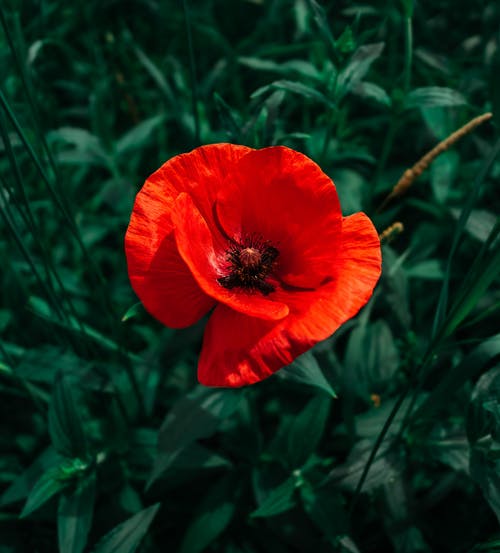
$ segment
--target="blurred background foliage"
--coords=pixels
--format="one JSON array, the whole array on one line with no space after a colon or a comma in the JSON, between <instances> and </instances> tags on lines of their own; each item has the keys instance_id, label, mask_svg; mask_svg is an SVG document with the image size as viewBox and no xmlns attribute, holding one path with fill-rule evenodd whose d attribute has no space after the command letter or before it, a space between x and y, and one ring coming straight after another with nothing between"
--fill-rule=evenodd
<instances>
[{"instance_id":1,"label":"blurred background foliage","mask_svg":"<svg viewBox=\"0 0 500 553\"><path fill-rule=\"evenodd\" d=\"M0 552L122 553L136 551L257 553L264 552L500 552L500 426L499 243L500 5L492 0L383 1L245 0L149 0L65 2L60 0L4 0L0 8L0 296L0 447ZM405 230L383 245L384 273L369 305L335 335L262 384L239 390L204 389L196 384L196 364L204 322L182 332L163 328L142 310L128 283L122 242L135 195L145 178L168 158L203 143L227 141L259 147L282 143L310 155L336 182L345 215L362 209L371 216L380 232L397 220ZM439 157L403 197L377 209L404 171L441 140L475 116L493 110L493 118Z\"/></svg>"}]
</instances>

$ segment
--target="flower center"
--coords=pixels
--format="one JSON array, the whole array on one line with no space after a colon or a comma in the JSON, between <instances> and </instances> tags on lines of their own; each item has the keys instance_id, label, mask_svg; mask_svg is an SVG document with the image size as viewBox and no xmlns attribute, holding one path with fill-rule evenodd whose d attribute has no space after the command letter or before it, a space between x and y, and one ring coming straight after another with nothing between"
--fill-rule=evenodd
<instances>
[{"instance_id":1,"label":"flower center","mask_svg":"<svg viewBox=\"0 0 500 553\"><path fill-rule=\"evenodd\" d=\"M241 243L232 241L230 247L226 253L226 259L228 263L226 270L228 274L218 279L219 284L226 288L231 289L239 287L251 291L259 290L263 295L267 295L275 290L275 286L266 279L272 274L279 251L268 242L254 236L250 237L245 239Z\"/></svg>"}]
</instances>

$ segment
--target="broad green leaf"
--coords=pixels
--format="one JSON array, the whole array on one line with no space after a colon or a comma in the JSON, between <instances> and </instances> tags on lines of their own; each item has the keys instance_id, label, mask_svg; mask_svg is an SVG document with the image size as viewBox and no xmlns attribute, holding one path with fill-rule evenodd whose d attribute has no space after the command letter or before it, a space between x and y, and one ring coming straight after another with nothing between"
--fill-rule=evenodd
<instances>
[{"instance_id":1,"label":"broad green leaf","mask_svg":"<svg viewBox=\"0 0 500 553\"><path fill-rule=\"evenodd\" d=\"M296 500L294 497L294 492L297 486L297 477L293 475L290 477L277 487L271 490L262 502L260 503L258 508L252 512L250 516L253 518L264 517L269 517L280 514L289 510L295 506Z\"/></svg>"},{"instance_id":2,"label":"broad green leaf","mask_svg":"<svg viewBox=\"0 0 500 553\"><path fill-rule=\"evenodd\" d=\"M382 105L390 108L392 104L392 100L386 91L382 87L370 82L362 81L353 87L353 93L363 98L374 101Z\"/></svg>"},{"instance_id":3,"label":"broad green leaf","mask_svg":"<svg viewBox=\"0 0 500 553\"><path fill-rule=\"evenodd\" d=\"M428 260L421 261L407 268L406 273L408 278L412 278L428 280L443 280L444 274L443 263L438 259L426 259Z\"/></svg>"},{"instance_id":4,"label":"broad green leaf","mask_svg":"<svg viewBox=\"0 0 500 553\"><path fill-rule=\"evenodd\" d=\"M67 378L61 377L56 380L50 405L48 419L50 436L55 449L62 454L70 458L77 457L85 458L87 454L87 443L83 428L83 426L72 389Z\"/></svg>"},{"instance_id":5,"label":"broad green leaf","mask_svg":"<svg viewBox=\"0 0 500 553\"><path fill-rule=\"evenodd\" d=\"M208 437L215 433L221 421L232 414L238 408L243 392L239 390L214 390L198 388L190 395L177 402L166 417L158 433L158 452L148 484L149 487L166 470L185 447L199 439Z\"/></svg>"},{"instance_id":6,"label":"broad green leaf","mask_svg":"<svg viewBox=\"0 0 500 553\"><path fill-rule=\"evenodd\" d=\"M68 485L69 481L61 478L61 472L59 467L52 467L43 474L35 484L28 497L25 505L20 515L21 518L24 518L40 507L53 497L56 494L60 492Z\"/></svg>"},{"instance_id":7,"label":"broad green leaf","mask_svg":"<svg viewBox=\"0 0 500 553\"><path fill-rule=\"evenodd\" d=\"M500 355L500 333L483 341L480 345L475 348L457 365L450 370L446 372L443 378L438 384L434 386L427 398L416 411L413 416L414 421L420 418L434 421L435 411L439 409L442 405L446 404L449 399L467 380L477 378L478 375L491 360Z\"/></svg>"},{"instance_id":8,"label":"broad green leaf","mask_svg":"<svg viewBox=\"0 0 500 553\"><path fill-rule=\"evenodd\" d=\"M357 442L349 454L346 462L341 465L334 468L329 474L327 478L328 483L334 483L341 488L351 491L356 489L372 451L374 444L373 440L362 440ZM393 449L393 443L387 438L377 452L377 453L370 467L363 485L362 491L367 492L372 491L382 486L389 480L396 477L401 470L401 459Z\"/></svg>"},{"instance_id":9,"label":"broad green leaf","mask_svg":"<svg viewBox=\"0 0 500 553\"><path fill-rule=\"evenodd\" d=\"M368 72L372 64L381 54L384 48L384 43L380 42L361 46L356 50L346 67L339 73L337 81L335 96L336 100L340 101L344 96L358 85Z\"/></svg>"},{"instance_id":10,"label":"broad green leaf","mask_svg":"<svg viewBox=\"0 0 500 553\"><path fill-rule=\"evenodd\" d=\"M331 107L335 107L333 103L322 93L311 87L303 84L297 81L279 80L260 88L252 93L251 98L256 98L274 89L282 90L299 95L307 99L316 101Z\"/></svg>"},{"instance_id":11,"label":"broad green leaf","mask_svg":"<svg viewBox=\"0 0 500 553\"><path fill-rule=\"evenodd\" d=\"M471 445L470 460L470 475L479 485L486 499L500 522L500 366L498 365L481 376L472 393L467 420L467 435Z\"/></svg>"},{"instance_id":12,"label":"broad green leaf","mask_svg":"<svg viewBox=\"0 0 500 553\"><path fill-rule=\"evenodd\" d=\"M48 447L43 453L39 455L29 468L16 478L12 484L7 489L0 498L0 506L7 505L25 499L29 494L40 477L44 473L49 469L59 465L63 458L57 453L53 447Z\"/></svg>"},{"instance_id":13,"label":"broad green leaf","mask_svg":"<svg viewBox=\"0 0 500 553\"><path fill-rule=\"evenodd\" d=\"M134 553L147 532L160 507L160 503L157 503L143 510L118 525L102 538L94 548L93 553Z\"/></svg>"},{"instance_id":14,"label":"broad green leaf","mask_svg":"<svg viewBox=\"0 0 500 553\"><path fill-rule=\"evenodd\" d=\"M215 104L220 121L222 126L228 135L230 137L239 138L241 134L242 123L240 115L232 108L226 102L220 95L215 92L214 97Z\"/></svg>"},{"instance_id":15,"label":"broad green leaf","mask_svg":"<svg viewBox=\"0 0 500 553\"><path fill-rule=\"evenodd\" d=\"M453 132L459 125L456 115L456 109L444 106L431 106L429 107L421 107L420 112L426 124L427 130L435 139L439 141L443 140ZM433 163L434 163L438 160L436 159Z\"/></svg>"},{"instance_id":16,"label":"broad green leaf","mask_svg":"<svg viewBox=\"0 0 500 553\"><path fill-rule=\"evenodd\" d=\"M288 440L288 455L290 466L294 468L298 468L304 464L312 453L315 451L322 437L330 411L331 403L331 399L323 395L319 395L312 398L301 412L292 419L292 423L289 429Z\"/></svg>"},{"instance_id":17,"label":"broad green leaf","mask_svg":"<svg viewBox=\"0 0 500 553\"><path fill-rule=\"evenodd\" d=\"M132 151L145 147L145 144L153 138L153 133L157 127L164 123L166 118L164 114L159 114L143 121L131 129L119 138L115 146L117 155L121 156Z\"/></svg>"},{"instance_id":18,"label":"broad green leaf","mask_svg":"<svg viewBox=\"0 0 500 553\"><path fill-rule=\"evenodd\" d=\"M465 229L469 235L481 242L485 242L487 240L493 229L497 220L495 214L490 211L482 209L473 209L465 225ZM460 210L454 208L450 210L454 218L458 220L460 216Z\"/></svg>"},{"instance_id":19,"label":"broad green leaf","mask_svg":"<svg viewBox=\"0 0 500 553\"><path fill-rule=\"evenodd\" d=\"M300 356L290 365L276 373L277 377L282 379L307 385L321 390L333 398L337 397L332 386L325 376L314 355L310 352L307 352Z\"/></svg>"},{"instance_id":20,"label":"broad green leaf","mask_svg":"<svg viewBox=\"0 0 500 553\"><path fill-rule=\"evenodd\" d=\"M405 100L405 109L411 109L424 107L445 106L457 106L466 104L467 102L463 95L457 91L453 89L445 87L423 87L412 90L407 96Z\"/></svg>"},{"instance_id":21,"label":"broad green leaf","mask_svg":"<svg viewBox=\"0 0 500 553\"><path fill-rule=\"evenodd\" d=\"M301 498L305 511L311 520L332 544L341 536L346 534L348 529L348 519L345 507L345 502L342 496L337 490L333 490L325 487L315 489L309 485L305 485L300 488Z\"/></svg>"},{"instance_id":22,"label":"broad green leaf","mask_svg":"<svg viewBox=\"0 0 500 553\"><path fill-rule=\"evenodd\" d=\"M282 65L272 60L265 59L253 57L240 56L238 58L238 62L243 65L252 69L261 71L265 71L282 72Z\"/></svg>"},{"instance_id":23,"label":"broad green leaf","mask_svg":"<svg viewBox=\"0 0 500 553\"><path fill-rule=\"evenodd\" d=\"M431 185L434 196L439 203L444 204L449 198L453 188L459 165L459 156L457 152L453 150L443 153L434 160L430 168Z\"/></svg>"},{"instance_id":24,"label":"broad green leaf","mask_svg":"<svg viewBox=\"0 0 500 553\"><path fill-rule=\"evenodd\" d=\"M394 342L394 338L388 324L380 320L372 324L358 324L351 333L348 341L344 363L347 372L346 381L350 390L354 391L359 397L366 399L373 393L380 393L393 377L399 366L399 354Z\"/></svg>"},{"instance_id":25,"label":"broad green leaf","mask_svg":"<svg viewBox=\"0 0 500 553\"><path fill-rule=\"evenodd\" d=\"M221 534L230 522L233 516L235 510L236 502L235 498L234 479L226 477L215 484L209 491L196 510L192 521L187 530L180 547L179 553L199 553L204 550Z\"/></svg>"},{"instance_id":26,"label":"broad green leaf","mask_svg":"<svg viewBox=\"0 0 500 553\"><path fill-rule=\"evenodd\" d=\"M91 472L89 475L79 480L74 487L66 490L62 493L59 499L59 505L57 518L59 553L82 553L87 543L87 537L91 526L94 506L96 482L96 477L95 472Z\"/></svg>"},{"instance_id":27,"label":"broad green leaf","mask_svg":"<svg viewBox=\"0 0 500 553\"><path fill-rule=\"evenodd\" d=\"M332 177L335 183L342 207L342 211L344 215L349 215L363 210L363 198L366 188L367 183L365 178L358 172L351 169L338 168L332 173Z\"/></svg>"}]
</instances>

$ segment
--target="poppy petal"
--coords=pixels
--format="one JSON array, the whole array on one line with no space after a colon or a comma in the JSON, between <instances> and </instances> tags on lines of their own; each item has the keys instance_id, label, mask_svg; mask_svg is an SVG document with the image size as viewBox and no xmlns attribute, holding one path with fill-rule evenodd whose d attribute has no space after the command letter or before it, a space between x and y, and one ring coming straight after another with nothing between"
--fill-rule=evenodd
<instances>
[{"instance_id":1,"label":"poppy petal","mask_svg":"<svg viewBox=\"0 0 500 553\"><path fill-rule=\"evenodd\" d=\"M218 251L214 248L213 237L207 223L188 194L182 192L177 199L172 217L175 225L175 234L179 252L199 286L206 294L236 310L251 316L272 320L282 319L288 315L289 310L286 304L268 299L257 293L253 294L240 289L230 290L220 285L217 279L224 275L221 268L226 264L225 251Z\"/></svg>"},{"instance_id":2,"label":"poppy petal","mask_svg":"<svg viewBox=\"0 0 500 553\"><path fill-rule=\"evenodd\" d=\"M188 190L199 210L208 218L215 202L217 195L240 158L253 150L249 147L227 144L213 144L198 148L188 153L176 156L165 163L148 178L136 197L125 239L125 246L129 257L129 248L141 255L136 261L142 273L147 270L163 241L173 228L171 217L176 199L181 192Z\"/></svg>"},{"instance_id":3,"label":"poppy petal","mask_svg":"<svg viewBox=\"0 0 500 553\"><path fill-rule=\"evenodd\" d=\"M165 325L174 328L182 328L192 325L208 312L215 304L214 300L203 292L193 277L189 269L178 253L173 231L163 241L149 264L149 258L146 263L141 256L142 246L138 246L128 241L127 256L131 284L147 311Z\"/></svg>"},{"instance_id":4,"label":"poppy petal","mask_svg":"<svg viewBox=\"0 0 500 553\"><path fill-rule=\"evenodd\" d=\"M218 193L225 188L227 181L231 179L239 160L245 155L253 150L249 147L225 143L201 146L188 153L177 155L168 161L149 177L140 193L148 196L149 209L151 213L156 213L163 209L165 202L173 202L181 192L187 192L191 197L204 218L209 222L212 208Z\"/></svg>"},{"instance_id":5,"label":"poppy petal","mask_svg":"<svg viewBox=\"0 0 500 553\"><path fill-rule=\"evenodd\" d=\"M369 218L363 213L357 213L343 219L342 228L342 245L337 256L338 265L335 278L313 291L296 292L284 290L276 291L276 299L288 303L291 313L287 319L287 332L297 340L311 345L330 336L345 322L357 314L370 298L381 273L381 256L380 243L377 232Z\"/></svg>"},{"instance_id":6,"label":"poppy petal","mask_svg":"<svg viewBox=\"0 0 500 553\"><path fill-rule=\"evenodd\" d=\"M342 218L338 196L332 180L307 156L283 146L277 146L249 152L239 160L233 179L217 198L217 214L226 233L238 239L247 235L260 235L279 250L279 276L285 283L300 287L314 287L335 273L337 252L340 246Z\"/></svg>"},{"instance_id":7,"label":"poppy petal","mask_svg":"<svg viewBox=\"0 0 500 553\"><path fill-rule=\"evenodd\" d=\"M289 348L290 344L283 333L278 330L283 324L247 316L231 309L224 305L218 305L212 314L206 326L198 367L198 379L200 383L207 386L238 387L255 383L268 377L276 370L290 363L294 357Z\"/></svg>"},{"instance_id":8,"label":"poppy petal","mask_svg":"<svg viewBox=\"0 0 500 553\"><path fill-rule=\"evenodd\" d=\"M344 218L342 228L342 250L338 257L339 267L335 279L313 291L284 291L276 292L277 297L289 303L290 313L285 319L275 322L261 320L238 313L221 305L217 306L210 318L206 328L198 369L198 379L204 385L236 387L255 383L268 377L314 345L334 333L340 325L355 315L371 296L380 275L381 258L379 241L375 228L366 215L360 213Z\"/></svg>"}]
</instances>

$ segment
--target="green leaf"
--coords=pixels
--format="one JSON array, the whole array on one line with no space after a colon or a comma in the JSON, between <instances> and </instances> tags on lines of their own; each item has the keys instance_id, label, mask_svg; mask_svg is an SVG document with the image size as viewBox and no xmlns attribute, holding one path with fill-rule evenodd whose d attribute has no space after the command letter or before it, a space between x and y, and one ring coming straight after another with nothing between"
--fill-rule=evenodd
<instances>
[{"instance_id":1,"label":"green leaf","mask_svg":"<svg viewBox=\"0 0 500 553\"><path fill-rule=\"evenodd\" d=\"M500 355L500 333L483 341L480 345L475 348L459 363L450 370L446 372L443 378L437 385L435 384L429 395L413 415L413 419L424 418L434 422L435 411L447 402L454 392L460 388L467 380L477 378L478 375L491 360Z\"/></svg>"},{"instance_id":2,"label":"green leaf","mask_svg":"<svg viewBox=\"0 0 500 553\"><path fill-rule=\"evenodd\" d=\"M297 486L297 476L295 475L290 476L290 477L277 487L271 490L262 502L260 503L258 508L251 513L251 518L268 517L280 514L289 510L295 506L296 502L294 496L294 492Z\"/></svg>"},{"instance_id":3,"label":"green leaf","mask_svg":"<svg viewBox=\"0 0 500 553\"><path fill-rule=\"evenodd\" d=\"M438 259L427 259L409 267L408 267L406 271L408 278L413 278L429 280L442 280L444 276L444 272L443 263Z\"/></svg>"},{"instance_id":4,"label":"green leaf","mask_svg":"<svg viewBox=\"0 0 500 553\"><path fill-rule=\"evenodd\" d=\"M482 209L473 209L470 214L470 215L465 224L465 229L470 236L484 243L487 240L493 229L497 220L495 214L490 211ZM460 216L460 210L456 209L450 209L451 212L454 218L458 219Z\"/></svg>"},{"instance_id":5,"label":"green leaf","mask_svg":"<svg viewBox=\"0 0 500 553\"><path fill-rule=\"evenodd\" d=\"M331 543L335 543L338 537L346 534L349 526L347 514L342 495L337 491L323 487L316 490L309 485L305 485L300 488L301 496L305 511L311 520L330 541Z\"/></svg>"},{"instance_id":6,"label":"green leaf","mask_svg":"<svg viewBox=\"0 0 500 553\"><path fill-rule=\"evenodd\" d=\"M121 322L125 322L133 318L135 318L144 313L144 308L141 302L137 302L128 309L122 317Z\"/></svg>"},{"instance_id":7,"label":"green leaf","mask_svg":"<svg viewBox=\"0 0 500 553\"><path fill-rule=\"evenodd\" d=\"M53 497L53 496L61 491L68 485L69 481L61 478L61 472L59 467L52 467L45 472L38 480L28 496L26 503L20 515L21 518L24 518L40 507Z\"/></svg>"},{"instance_id":8,"label":"green leaf","mask_svg":"<svg viewBox=\"0 0 500 553\"><path fill-rule=\"evenodd\" d=\"M243 391L237 390L216 390L204 389L200 387L189 396L176 403L165 419L158 433L158 454L155 459L153 469L148 484L148 488L166 470L185 447L199 439L208 437L215 433L221 421L235 412L239 405Z\"/></svg>"},{"instance_id":9,"label":"green leaf","mask_svg":"<svg viewBox=\"0 0 500 553\"><path fill-rule=\"evenodd\" d=\"M71 458L78 457L85 458L88 452L86 439L74 395L70 386L67 378L61 377L56 380L48 413L49 432L52 442L56 450L67 457Z\"/></svg>"},{"instance_id":10,"label":"green leaf","mask_svg":"<svg viewBox=\"0 0 500 553\"><path fill-rule=\"evenodd\" d=\"M354 491L357 487L366 465L373 449L373 440L359 440L355 445L349 454L345 463L333 469L328 476L326 482L335 484L343 489ZM366 492L372 491L382 486L389 480L397 477L401 470L401 459L393 449L393 441L387 438L378 450L374 460L370 467L363 485L363 491Z\"/></svg>"},{"instance_id":11,"label":"green leaf","mask_svg":"<svg viewBox=\"0 0 500 553\"><path fill-rule=\"evenodd\" d=\"M384 42L379 42L360 46L353 55L346 67L339 73L336 86L335 99L339 101L349 92L355 88L361 81L365 77L374 61L380 56L384 48Z\"/></svg>"},{"instance_id":12,"label":"green leaf","mask_svg":"<svg viewBox=\"0 0 500 553\"><path fill-rule=\"evenodd\" d=\"M316 396L311 399L303 410L295 417L289 429L288 440L288 455L290 466L297 468L301 467L315 450L319 443L323 434L330 411L331 403L331 399L324 396Z\"/></svg>"},{"instance_id":13,"label":"green leaf","mask_svg":"<svg viewBox=\"0 0 500 553\"><path fill-rule=\"evenodd\" d=\"M307 352L300 356L291 364L277 373L276 374L278 378L310 386L326 392L329 396L335 398L337 397L332 386L325 376L314 355L310 352Z\"/></svg>"},{"instance_id":14,"label":"green leaf","mask_svg":"<svg viewBox=\"0 0 500 553\"><path fill-rule=\"evenodd\" d=\"M378 85L370 82L362 81L357 84L353 89L353 93L363 98L374 101L386 107L391 107L392 103L392 100L386 91Z\"/></svg>"},{"instance_id":15,"label":"green leaf","mask_svg":"<svg viewBox=\"0 0 500 553\"><path fill-rule=\"evenodd\" d=\"M148 141L152 140L154 130L164 122L166 118L164 114L159 114L143 121L121 136L116 143L116 152L118 156L121 156L132 151L144 148Z\"/></svg>"},{"instance_id":16,"label":"green leaf","mask_svg":"<svg viewBox=\"0 0 500 553\"><path fill-rule=\"evenodd\" d=\"M61 494L59 501L58 515L57 519L59 551L61 553L82 553L87 542L87 537L91 526L94 506L96 482L96 477L95 472L91 472L88 476L79 480L74 488L67 490Z\"/></svg>"},{"instance_id":17,"label":"green leaf","mask_svg":"<svg viewBox=\"0 0 500 553\"><path fill-rule=\"evenodd\" d=\"M301 96L307 99L319 102L332 108L335 107L333 102L330 101L324 94L309 86L305 85L297 81L279 80L262 87L252 93L251 98L256 98L264 94L273 89L284 90Z\"/></svg>"},{"instance_id":18,"label":"green leaf","mask_svg":"<svg viewBox=\"0 0 500 553\"><path fill-rule=\"evenodd\" d=\"M62 457L55 451L53 447L49 447L39 455L29 468L16 478L12 484L7 488L0 498L0 506L7 505L21 500L27 497L41 475L49 469L55 467L62 461Z\"/></svg>"},{"instance_id":19,"label":"green leaf","mask_svg":"<svg viewBox=\"0 0 500 553\"><path fill-rule=\"evenodd\" d=\"M118 525L101 539L93 551L93 553L134 553L134 552L146 534L161 505L157 503L143 510Z\"/></svg>"},{"instance_id":20,"label":"green leaf","mask_svg":"<svg viewBox=\"0 0 500 553\"><path fill-rule=\"evenodd\" d=\"M216 483L209 491L195 512L193 520L189 526L182 542L179 553L200 553L218 537L229 524L233 516L235 510L234 487L235 483L233 478L226 477Z\"/></svg>"},{"instance_id":21,"label":"green leaf","mask_svg":"<svg viewBox=\"0 0 500 553\"><path fill-rule=\"evenodd\" d=\"M453 150L451 151L445 152L436 158L431 165L430 170L431 184L434 196L439 203L445 204L448 199L453 188L459 165L459 154Z\"/></svg>"},{"instance_id":22,"label":"green leaf","mask_svg":"<svg viewBox=\"0 0 500 553\"><path fill-rule=\"evenodd\" d=\"M493 116L497 128L500 128L500 51L499 40L497 36L495 52L494 50L493 55L492 54L489 70L489 91L491 100Z\"/></svg>"},{"instance_id":23,"label":"green leaf","mask_svg":"<svg viewBox=\"0 0 500 553\"><path fill-rule=\"evenodd\" d=\"M445 106L457 106L466 104L467 102L463 95L453 89L445 87L423 87L412 90L407 96L405 100L405 109L411 109L424 107Z\"/></svg>"}]
</instances>

